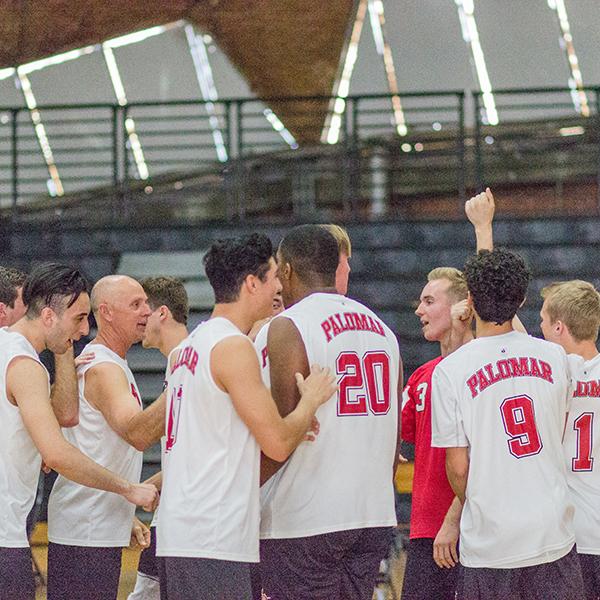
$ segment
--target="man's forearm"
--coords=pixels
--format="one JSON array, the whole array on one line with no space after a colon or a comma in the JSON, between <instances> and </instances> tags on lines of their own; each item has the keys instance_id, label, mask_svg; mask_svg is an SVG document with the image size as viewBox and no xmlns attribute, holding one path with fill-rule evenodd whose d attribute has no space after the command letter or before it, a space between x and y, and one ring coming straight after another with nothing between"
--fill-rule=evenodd
<instances>
[{"instance_id":1,"label":"man's forearm","mask_svg":"<svg viewBox=\"0 0 600 600\"><path fill-rule=\"evenodd\" d=\"M455 496L445 516L444 521L450 525L459 526L463 507L463 503L458 496Z\"/></svg>"},{"instance_id":2,"label":"man's forearm","mask_svg":"<svg viewBox=\"0 0 600 600\"><path fill-rule=\"evenodd\" d=\"M159 398L146 409L140 412L130 419L127 427L126 436L127 441L137 449L142 451L158 442L165 432L165 421L166 399L164 391Z\"/></svg>"},{"instance_id":3,"label":"man's forearm","mask_svg":"<svg viewBox=\"0 0 600 600\"><path fill-rule=\"evenodd\" d=\"M55 363L55 381L52 387L50 400L54 412L59 423L63 427L72 427L78 424L79 412L79 401L77 380L77 376L75 367L73 349L71 348L61 355L54 355Z\"/></svg>"},{"instance_id":4,"label":"man's forearm","mask_svg":"<svg viewBox=\"0 0 600 600\"><path fill-rule=\"evenodd\" d=\"M490 222L489 225L475 227L475 231L477 248L477 251L486 250L493 251L493 232L492 225Z\"/></svg>"}]
</instances>

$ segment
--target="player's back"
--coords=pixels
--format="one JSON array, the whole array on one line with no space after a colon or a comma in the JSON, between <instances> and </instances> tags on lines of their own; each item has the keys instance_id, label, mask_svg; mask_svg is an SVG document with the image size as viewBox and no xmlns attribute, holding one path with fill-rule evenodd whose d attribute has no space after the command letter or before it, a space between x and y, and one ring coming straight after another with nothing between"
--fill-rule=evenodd
<instances>
[{"instance_id":1,"label":"player's back","mask_svg":"<svg viewBox=\"0 0 600 600\"><path fill-rule=\"evenodd\" d=\"M261 537L300 537L350 529L395 525L393 481L393 465L397 439L398 402L397 393L399 358L398 344L394 335L371 310L357 302L336 294L314 293L282 313L278 318L289 318L300 332L310 364L326 366L338 375L338 392L336 397L318 409L316 415L320 423L320 432L315 442L302 443L278 473L264 485L262 493ZM266 343L266 327L256 340L259 354ZM268 364L264 364L263 376L269 385Z\"/></svg>"},{"instance_id":2,"label":"player's back","mask_svg":"<svg viewBox=\"0 0 600 600\"><path fill-rule=\"evenodd\" d=\"M586 362L581 356L569 355L569 359L574 386L573 396L565 430L564 447L567 478L575 509L574 517L577 551L584 554L600 554L600 465L596 459L600 454L600 354Z\"/></svg>"},{"instance_id":3,"label":"player's back","mask_svg":"<svg viewBox=\"0 0 600 600\"><path fill-rule=\"evenodd\" d=\"M465 504L461 522L461 563L473 567L523 567L557 559L567 553L573 544L572 516L573 508L568 498L561 443L570 388L566 355L559 346L516 332L480 338L462 347L439 364L433 374L433 444L447 447L468 446L470 462ZM455 432L442 424L451 412L459 416L451 418L456 425Z\"/></svg>"}]
</instances>

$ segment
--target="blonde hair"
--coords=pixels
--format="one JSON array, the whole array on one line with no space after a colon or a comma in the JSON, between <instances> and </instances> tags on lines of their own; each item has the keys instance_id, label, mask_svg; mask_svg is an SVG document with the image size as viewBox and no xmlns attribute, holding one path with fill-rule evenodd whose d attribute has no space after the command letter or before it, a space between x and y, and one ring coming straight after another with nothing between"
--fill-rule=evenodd
<instances>
[{"instance_id":1,"label":"blonde hair","mask_svg":"<svg viewBox=\"0 0 600 600\"><path fill-rule=\"evenodd\" d=\"M347 258L351 256L351 242L348 234L345 228L335 224L322 224L321 226L331 233L336 240L338 246L338 250L340 254L342 253L346 254Z\"/></svg>"},{"instance_id":2,"label":"blonde hair","mask_svg":"<svg viewBox=\"0 0 600 600\"><path fill-rule=\"evenodd\" d=\"M443 279L447 279L450 283L447 292L456 303L467 298L468 290L466 280L463 273L458 269L451 267L438 267L430 271L427 277L428 282Z\"/></svg>"},{"instance_id":3,"label":"blonde hair","mask_svg":"<svg viewBox=\"0 0 600 600\"><path fill-rule=\"evenodd\" d=\"M573 280L564 282L557 282L543 288L540 294L545 301L545 309L552 324L559 320L565 324L574 340L578 341L597 340L600 324L600 295L591 283L581 280Z\"/></svg>"}]
</instances>

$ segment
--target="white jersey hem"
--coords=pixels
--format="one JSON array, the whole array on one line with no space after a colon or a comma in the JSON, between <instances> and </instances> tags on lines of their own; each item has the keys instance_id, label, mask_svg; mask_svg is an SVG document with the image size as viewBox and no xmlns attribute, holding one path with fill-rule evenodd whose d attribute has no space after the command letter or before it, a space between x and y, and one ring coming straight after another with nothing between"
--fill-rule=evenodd
<instances>
[{"instance_id":1,"label":"white jersey hem","mask_svg":"<svg viewBox=\"0 0 600 600\"><path fill-rule=\"evenodd\" d=\"M156 556L163 557L201 558L219 560L224 560L238 562L259 563L259 557L258 553L253 555L221 552L216 552L208 550L204 551L183 550L166 548L162 550L157 549Z\"/></svg>"},{"instance_id":2,"label":"white jersey hem","mask_svg":"<svg viewBox=\"0 0 600 600\"><path fill-rule=\"evenodd\" d=\"M547 547L533 554L528 554L490 562L482 564L477 561L472 562L467 560L463 562L464 555L462 552L460 561L462 565L468 568L486 568L513 569L534 566L553 562L562 558L568 554L575 545L575 538L571 537L568 542L564 542L559 545Z\"/></svg>"},{"instance_id":3,"label":"white jersey hem","mask_svg":"<svg viewBox=\"0 0 600 600\"><path fill-rule=\"evenodd\" d=\"M580 547L582 546L576 544L576 550L578 554L600 555L600 547Z\"/></svg>"},{"instance_id":4,"label":"white jersey hem","mask_svg":"<svg viewBox=\"0 0 600 600\"><path fill-rule=\"evenodd\" d=\"M119 540L86 540L62 538L48 535L48 540L53 543L70 546L91 547L128 547L130 543L130 539L128 537L127 541Z\"/></svg>"},{"instance_id":5,"label":"white jersey hem","mask_svg":"<svg viewBox=\"0 0 600 600\"><path fill-rule=\"evenodd\" d=\"M0 540L0 548L26 548L30 547L30 543L28 541L22 542L24 541L4 540Z\"/></svg>"},{"instance_id":6,"label":"white jersey hem","mask_svg":"<svg viewBox=\"0 0 600 600\"><path fill-rule=\"evenodd\" d=\"M394 518L383 521L379 520L372 522L363 522L347 524L338 524L327 527L320 527L308 530L273 530L260 533L260 539L288 539L309 537L317 535L322 535L342 531L346 531L350 530L383 527L393 527L397 526L397 520Z\"/></svg>"}]
</instances>

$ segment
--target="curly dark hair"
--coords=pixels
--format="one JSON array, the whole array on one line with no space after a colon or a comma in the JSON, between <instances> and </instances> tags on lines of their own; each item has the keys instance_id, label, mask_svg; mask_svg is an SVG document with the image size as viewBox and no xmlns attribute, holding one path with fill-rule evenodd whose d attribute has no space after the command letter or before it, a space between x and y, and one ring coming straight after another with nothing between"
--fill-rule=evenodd
<instances>
[{"instance_id":1,"label":"curly dark hair","mask_svg":"<svg viewBox=\"0 0 600 600\"><path fill-rule=\"evenodd\" d=\"M492 251L484 250L467 260L463 271L466 278L468 289L472 297L475 310L481 319L486 322L492 322L499 325L511 320L525 299L531 273L521 256L501 248L497 248Z\"/></svg>"},{"instance_id":2,"label":"curly dark hair","mask_svg":"<svg viewBox=\"0 0 600 600\"><path fill-rule=\"evenodd\" d=\"M243 237L214 241L203 260L207 277L214 291L216 303L231 303L238 299L242 283L248 275L253 275L264 281L270 266L270 260L273 256L273 247L269 238L265 234L254 233Z\"/></svg>"}]
</instances>

